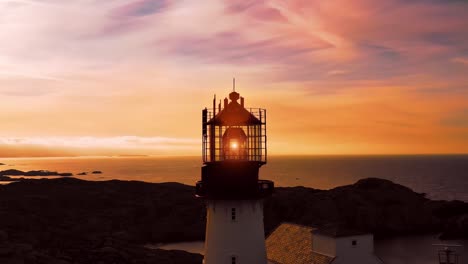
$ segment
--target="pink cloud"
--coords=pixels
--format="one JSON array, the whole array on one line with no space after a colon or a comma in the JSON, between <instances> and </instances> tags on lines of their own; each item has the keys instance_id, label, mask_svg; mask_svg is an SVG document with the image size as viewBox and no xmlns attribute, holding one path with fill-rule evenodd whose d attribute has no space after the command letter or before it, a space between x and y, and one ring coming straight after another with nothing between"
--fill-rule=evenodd
<instances>
[{"instance_id":1,"label":"pink cloud","mask_svg":"<svg viewBox=\"0 0 468 264\"><path fill-rule=\"evenodd\" d=\"M465 33L468 26L468 19L465 14L468 10L468 4L454 1L409 1L393 0L384 2L368 0L353 1L333 0L317 2L298 0L284 2L270 1L261 1L257 4L241 10L249 20L246 24L255 27L257 20L263 16L249 17L252 10L277 6L286 19L289 30L282 31L284 39L296 39L299 43L300 36L312 36L325 41L330 41L332 48L317 52L317 56L311 56L303 58L302 65L293 67L297 69L291 75L291 68L287 68L283 75L300 80L308 77L312 79L325 77L326 73L335 68L349 69L350 73L341 77L352 79L382 79L421 73L439 74L446 75L440 69L442 64L448 65L452 57L460 57L460 53L467 53L468 37ZM300 43L301 48L307 48L308 42ZM452 74L458 72L455 68L450 70ZM269 21L267 16L264 21ZM277 56L280 61L282 56Z\"/></svg>"},{"instance_id":2,"label":"pink cloud","mask_svg":"<svg viewBox=\"0 0 468 264\"><path fill-rule=\"evenodd\" d=\"M264 7L260 8L253 8L249 11L249 15L250 15L254 18L265 21L286 22L287 22L287 18L283 16L281 12L277 9L268 7Z\"/></svg>"},{"instance_id":3,"label":"pink cloud","mask_svg":"<svg viewBox=\"0 0 468 264\"><path fill-rule=\"evenodd\" d=\"M230 1L226 2L226 10L227 14L232 15L245 13L249 16L254 19L266 21L286 22L287 18L282 15L281 11L268 5L267 1L262 0L260 1Z\"/></svg>"},{"instance_id":4,"label":"pink cloud","mask_svg":"<svg viewBox=\"0 0 468 264\"><path fill-rule=\"evenodd\" d=\"M115 8L110 12L110 16L119 19L123 19L127 17L138 17L145 16L160 12L164 10L170 6L170 1L166 0L138 0L129 3L125 5Z\"/></svg>"},{"instance_id":5,"label":"pink cloud","mask_svg":"<svg viewBox=\"0 0 468 264\"><path fill-rule=\"evenodd\" d=\"M96 36L100 36L119 35L119 34L135 32L139 30L143 29L148 26L148 21L144 20L144 18L134 18L136 19L122 20L117 20L109 21L103 25L95 35Z\"/></svg>"},{"instance_id":6,"label":"pink cloud","mask_svg":"<svg viewBox=\"0 0 468 264\"><path fill-rule=\"evenodd\" d=\"M216 63L264 64L267 63L281 64L296 61L301 61L304 55L318 50L330 48L330 44L317 39L313 42L308 39L308 45L304 45L300 40L294 39L289 40L282 37L274 37L257 40L252 40L243 35L239 32L220 32L208 37L186 36L169 39L157 44L166 47L169 53L181 56L186 56L207 62Z\"/></svg>"},{"instance_id":7,"label":"pink cloud","mask_svg":"<svg viewBox=\"0 0 468 264\"><path fill-rule=\"evenodd\" d=\"M257 6L261 6L265 4L265 0L258 0L260 1L254 0L245 0L243 1L225 1L226 8L226 12L231 14L240 13L244 12L253 7Z\"/></svg>"},{"instance_id":8,"label":"pink cloud","mask_svg":"<svg viewBox=\"0 0 468 264\"><path fill-rule=\"evenodd\" d=\"M160 13L166 10L170 7L171 3L169 0L137 0L124 5L112 8L108 13L109 20L104 24L103 24L95 35L96 36L116 35L121 34L134 32L151 26L151 20L147 20L149 16Z\"/></svg>"},{"instance_id":9,"label":"pink cloud","mask_svg":"<svg viewBox=\"0 0 468 264\"><path fill-rule=\"evenodd\" d=\"M466 57L457 57L451 60L454 62L459 63L466 65L468 65L468 57L464 58Z\"/></svg>"}]
</instances>

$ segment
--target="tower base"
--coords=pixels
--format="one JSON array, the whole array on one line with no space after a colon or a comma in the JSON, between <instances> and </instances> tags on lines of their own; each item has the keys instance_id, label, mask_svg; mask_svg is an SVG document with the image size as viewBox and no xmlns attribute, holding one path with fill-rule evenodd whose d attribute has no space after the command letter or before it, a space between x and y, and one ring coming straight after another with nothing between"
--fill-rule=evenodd
<instances>
[{"instance_id":1,"label":"tower base","mask_svg":"<svg viewBox=\"0 0 468 264\"><path fill-rule=\"evenodd\" d=\"M206 200L207 212L207 219L204 264L237 264L241 263L250 264L267 264L267 259L265 247L265 242L263 218L263 202L260 198L256 200Z\"/></svg>"}]
</instances>

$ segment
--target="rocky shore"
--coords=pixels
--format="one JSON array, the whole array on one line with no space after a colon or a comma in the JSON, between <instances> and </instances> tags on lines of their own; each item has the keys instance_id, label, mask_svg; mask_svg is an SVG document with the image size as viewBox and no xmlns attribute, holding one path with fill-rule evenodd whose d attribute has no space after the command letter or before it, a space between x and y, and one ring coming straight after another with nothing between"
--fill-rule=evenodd
<instances>
[{"instance_id":1,"label":"rocky shore","mask_svg":"<svg viewBox=\"0 0 468 264\"><path fill-rule=\"evenodd\" d=\"M40 170L24 171L13 169L8 169L10 170L6 170L0 171L0 176L6 177L11 176L29 176L27 177L36 176L55 176L64 177L73 176L73 174L68 172L64 173L54 172L56 171Z\"/></svg>"},{"instance_id":2,"label":"rocky shore","mask_svg":"<svg viewBox=\"0 0 468 264\"><path fill-rule=\"evenodd\" d=\"M202 201L194 199L194 187L175 183L164 183L158 184L133 181L114 181L94 182L67 177L55 179L36 179L22 180L0 187L0 263L197 263L201 263L201 255L177 251L152 250L142 247L148 243L158 243L203 240L205 229L205 211ZM273 196L265 201L265 226L267 234L283 221L319 226L335 223L375 233L379 237L408 234L418 234L440 232L444 238L468 238L468 204L460 201L433 201L403 186L381 179L363 179L354 184L329 190L318 190L304 187L278 188Z\"/></svg>"},{"instance_id":3,"label":"rocky shore","mask_svg":"<svg viewBox=\"0 0 468 264\"><path fill-rule=\"evenodd\" d=\"M381 238L402 235L427 234L441 233L440 238L447 239L468 238L468 203L460 201L436 201L426 198L424 194L417 193L406 187L383 179L370 178L357 181L355 184L335 188L330 190L316 190L302 187L286 188L277 188L274 196L265 202L265 224L267 230L271 230L282 221L321 227L332 223L351 228L371 232Z\"/></svg>"}]
</instances>

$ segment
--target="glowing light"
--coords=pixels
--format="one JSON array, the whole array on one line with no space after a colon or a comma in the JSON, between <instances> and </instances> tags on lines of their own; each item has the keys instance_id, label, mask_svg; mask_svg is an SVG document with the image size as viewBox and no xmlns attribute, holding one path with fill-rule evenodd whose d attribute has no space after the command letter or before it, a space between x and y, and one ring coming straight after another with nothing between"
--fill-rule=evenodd
<instances>
[{"instance_id":1,"label":"glowing light","mask_svg":"<svg viewBox=\"0 0 468 264\"><path fill-rule=\"evenodd\" d=\"M238 149L238 143L236 142L231 142L231 149Z\"/></svg>"}]
</instances>

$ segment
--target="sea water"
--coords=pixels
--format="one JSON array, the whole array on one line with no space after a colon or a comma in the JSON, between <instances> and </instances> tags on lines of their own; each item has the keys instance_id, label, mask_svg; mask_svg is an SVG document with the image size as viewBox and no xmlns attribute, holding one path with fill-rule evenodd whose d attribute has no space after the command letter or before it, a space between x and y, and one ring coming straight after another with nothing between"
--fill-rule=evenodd
<instances>
[{"instance_id":1,"label":"sea water","mask_svg":"<svg viewBox=\"0 0 468 264\"><path fill-rule=\"evenodd\" d=\"M468 202L468 155L421 155L417 156L276 156L270 157L267 164L260 169L260 178L273 180L276 186L304 186L319 189L330 189L335 187L354 183L360 179L371 177L383 178L408 187L417 192L426 193L429 198L434 199L452 200L456 199ZM71 172L78 178L97 181L114 179L125 180L134 180L150 182L179 182L184 184L193 185L200 177L200 171L202 164L200 157L75 157L71 158L24 158L0 159L6 165L0 166L0 170L15 169L26 171L41 169L62 172ZM85 171L87 175L81 176L75 175ZM102 174L92 174L93 171L102 171Z\"/></svg>"}]
</instances>

